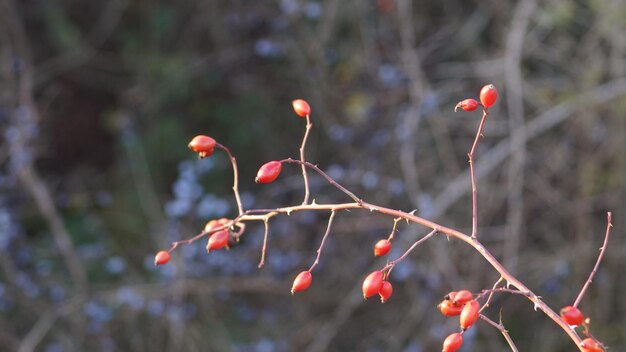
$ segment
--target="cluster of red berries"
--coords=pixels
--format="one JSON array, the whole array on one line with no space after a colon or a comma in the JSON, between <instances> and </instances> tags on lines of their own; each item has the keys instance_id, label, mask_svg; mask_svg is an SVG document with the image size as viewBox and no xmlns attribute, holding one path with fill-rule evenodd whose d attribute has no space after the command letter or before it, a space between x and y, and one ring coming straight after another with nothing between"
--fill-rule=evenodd
<instances>
[{"instance_id":1,"label":"cluster of red berries","mask_svg":"<svg viewBox=\"0 0 626 352\"><path fill-rule=\"evenodd\" d=\"M497 100L498 94L497 90L493 84L489 84L484 86L481 90L479 95L480 103L474 99L470 98L460 101L455 107L455 111L460 108L466 111L473 111L477 109L479 105L482 105L485 110L492 106Z\"/></svg>"},{"instance_id":2,"label":"cluster of red berries","mask_svg":"<svg viewBox=\"0 0 626 352\"><path fill-rule=\"evenodd\" d=\"M587 325L588 322L581 310L573 306L564 306L560 311L560 316L568 325L572 326L576 326ZM585 352L604 352L605 350L603 346L592 337L586 337L583 341L581 346Z\"/></svg>"},{"instance_id":3,"label":"cluster of red berries","mask_svg":"<svg viewBox=\"0 0 626 352\"><path fill-rule=\"evenodd\" d=\"M459 316L461 332L451 334L444 340L442 352L453 352L458 350L461 346L463 342L462 334L476 322L480 315L480 304L473 298L473 294L467 290L462 290L458 291L454 291L445 296L443 301L438 306L439 309L445 317Z\"/></svg>"}]
</instances>

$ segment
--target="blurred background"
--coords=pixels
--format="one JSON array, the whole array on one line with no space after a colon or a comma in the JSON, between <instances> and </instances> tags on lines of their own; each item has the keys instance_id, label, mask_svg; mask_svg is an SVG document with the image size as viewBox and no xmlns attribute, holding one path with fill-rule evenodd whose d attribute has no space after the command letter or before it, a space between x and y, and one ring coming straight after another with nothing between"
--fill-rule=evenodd
<instances>
[{"instance_id":1,"label":"blurred background","mask_svg":"<svg viewBox=\"0 0 626 352\"><path fill-rule=\"evenodd\" d=\"M373 257L372 246L391 231L392 219L367 212L339 212L310 289L292 297L289 293L293 277L313 262L329 213L305 212L272 219L266 265L258 270L263 223L250 224L239 246L206 254L204 240L176 249L168 266L154 268L154 252L198 233L208 220L236 215L230 165L223 152L201 161L185 147L194 134L208 134L229 147L240 162L240 188L245 208L267 208L301 203L304 190L299 168L287 164L278 182L263 186L253 183L258 167L266 161L297 156L305 121L294 114L290 102L296 98L308 99L314 113L306 157L366 201L409 211L465 232L471 232L471 202L467 157L481 113L452 112L457 101L476 96L485 83L495 83L501 95L490 115L476 156L480 240L516 275L555 309L572 303L593 266L604 237L607 210L614 211L614 233L598 274L580 307L592 319L592 333L615 351L626 349L626 288L624 231L626 207L626 2L622 0L588 1L557 0L417 1L401 0L159 1L0 0L0 351L438 351L445 336L458 329L458 320L443 318L435 306L447 292L464 288L477 292L492 286L499 276L480 256L462 242L438 235L419 247L393 273L394 296L385 304L360 297L361 277L386 263ZM566 334L521 296L497 295L486 315L497 321L500 317L521 351L575 351ZM507 344L497 330L482 322L466 333L463 351L506 351ZM396 258L427 230L401 222L390 258ZM311 178L312 196L318 203L350 201L314 174Z\"/></svg>"}]
</instances>

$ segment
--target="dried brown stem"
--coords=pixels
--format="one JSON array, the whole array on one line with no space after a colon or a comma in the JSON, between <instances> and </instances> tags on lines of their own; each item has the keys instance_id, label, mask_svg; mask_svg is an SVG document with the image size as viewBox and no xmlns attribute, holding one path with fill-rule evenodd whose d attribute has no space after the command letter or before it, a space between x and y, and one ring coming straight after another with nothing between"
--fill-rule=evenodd
<instances>
[{"instance_id":1,"label":"dried brown stem","mask_svg":"<svg viewBox=\"0 0 626 352\"><path fill-rule=\"evenodd\" d=\"M308 271L310 272L318 265L321 254L327 238L329 234L336 211L332 209L328 222L326 231L323 237L320 245L317 251L317 255L315 260L313 264L311 266Z\"/></svg>"},{"instance_id":2,"label":"dried brown stem","mask_svg":"<svg viewBox=\"0 0 626 352\"><path fill-rule=\"evenodd\" d=\"M243 207L239 193L238 188L238 170L236 160L233 156L228 148L221 144L218 143L215 145L224 150L227 154L231 162L233 170L233 186L232 188L236 199L238 210L239 215L243 214Z\"/></svg>"},{"instance_id":3,"label":"dried brown stem","mask_svg":"<svg viewBox=\"0 0 626 352\"><path fill-rule=\"evenodd\" d=\"M474 169L474 156L475 150L479 140L482 135L484 124L488 115L487 108L483 108L483 113L478 130L476 135L471 149L468 154L470 170L470 174L472 190L472 229L471 238L476 240L477 228L477 193L475 176Z\"/></svg>"},{"instance_id":4,"label":"dried brown stem","mask_svg":"<svg viewBox=\"0 0 626 352\"><path fill-rule=\"evenodd\" d=\"M264 266L266 250L267 246L268 236L269 229L268 228L268 224L269 220L265 219L267 220L264 220L264 238L262 247L261 258L259 263L258 266L259 269L263 267Z\"/></svg>"},{"instance_id":5,"label":"dried brown stem","mask_svg":"<svg viewBox=\"0 0 626 352\"><path fill-rule=\"evenodd\" d=\"M582 299L587 289L591 283L603 258L610 235L610 231L613 226L611 222L612 216L612 212L607 212L607 225L605 233L605 237L604 242L600 250L599 256L593 269L591 272L589 277L582 288L573 305L575 307L577 307Z\"/></svg>"},{"instance_id":6,"label":"dried brown stem","mask_svg":"<svg viewBox=\"0 0 626 352\"><path fill-rule=\"evenodd\" d=\"M508 332L505 328L502 323L501 316L500 317L500 321L499 323L495 323L494 321L482 314L480 314L480 318L500 331L503 336L509 345L512 351L514 352L518 352L518 350Z\"/></svg>"},{"instance_id":7,"label":"dried brown stem","mask_svg":"<svg viewBox=\"0 0 626 352\"><path fill-rule=\"evenodd\" d=\"M305 151L306 142L308 138L309 133L312 126L309 115L307 113L306 117L306 121L307 121L305 133L302 142L300 149L299 148L300 154L300 160L302 163L302 172L304 183L305 188L305 192L304 199L302 204L308 204L309 194L309 183L307 174L306 170L304 153Z\"/></svg>"}]
</instances>

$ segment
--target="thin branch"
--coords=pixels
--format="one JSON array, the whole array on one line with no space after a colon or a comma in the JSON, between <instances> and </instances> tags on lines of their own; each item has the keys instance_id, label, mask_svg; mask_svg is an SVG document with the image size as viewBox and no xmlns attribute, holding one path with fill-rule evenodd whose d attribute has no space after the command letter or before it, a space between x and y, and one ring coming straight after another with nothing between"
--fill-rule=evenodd
<instances>
[{"instance_id":1,"label":"thin branch","mask_svg":"<svg viewBox=\"0 0 626 352\"><path fill-rule=\"evenodd\" d=\"M300 154L300 160L302 163L302 172L304 183L305 188L305 192L304 199L302 204L308 204L309 194L309 183L307 174L306 170L304 152L305 152L306 142L308 138L309 133L312 126L309 115L307 113L306 117L306 121L307 121L305 133L302 142L300 149L299 148Z\"/></svg>"},{"instance_id":2,"label":"thin branch","mask_svg":"<svg viewBox=\"0 0 626 352\"><path fill-rule=\"evenodd\" d=\"M611 222L612 214L611 212L607 212L607 225L605 233L605 237L603 245L600 249L600 253L597 260L595 265L588 278L581 290L573 305L575 307L577 307L582 299L587 289L591 283L595 275L604 255L608 242L610 234L610 231L613 226Z\"/></svg>"},{"instance_id":3,"label":"thin branch","mask_svg":"<svg viewBox=\"0 0 626 352\"><path fill-rule=\"evenodd\" d=\"M390 234L387 240L390 241L392 241L397 230L398 223L403 219L400 217L394 219L394 223Z\"/></svg>"},{"instance_id":4,"label":"thin branch","mask_svg":"<svg viewBox=\"0 0 626 352\"><path fill-rule=\"evenodd\" d=\"M311 266L308 271L310 272L318 265L321 254L322 251L325 244L325 242L329 234L336 211L334 210L333 210L329 218L326 231L323 237L320 245L317 251L317 256L314 262Z\"/></svg>"},{"instance_id":5,"label":"thin branch","mask_svg":"<svg viewBox=\"0 0 626 352\"><path fill-rule=\"evenodd\" d=\"M512 351L514 352L518 352L518 350L516 346L505 327L503 326L501 317L500 315L500 319L499 323L495 323L494 321L482 314L480 314L480 318L500 331L503 336L509 345Z\"/></svg>"},{"instance_id":6,"label":"thin branch","mask_svg":"<svg viewBox=\"0 0 626 352\"><path fill-rule=\"evenodd\" d=\"M221 144L218 143L215 145L222 149L227 153L232 165L233 171L233 191L236 199L238 210L239 215L243 214L243 207L239 193L238 188L238 170L236 160L233 156L228 148Z\"/></svg>"},{"instance_id":7,"label":"thin branch","mask_svg":"<svg viewBox=\"0 0 626 352\"><path fill-rule=\"evenodd\" d=\"M476 135L471 149L468 155L469 161L471 182L472 192L472 231L471 238L476 240L477 228L477 196L476 183L474 169L474 157L475 149L479 140L482 135L484 124L488 115L487 108L483 108L483 113L478 130Z\"/></svg>"},{"instance_id":8,"label":"thin branch","mask_svg":"<svg viewBox=\"0 0 626 352\"><path fill-rule=\"evenodd\" d=\"M500 283L504 280L501 276L495 283L492 288L491 292L489 292L489 295L486 301L481 308L480 311L481 312L488 307L491 301L492 297L494 293L493 290L495 290Z\"/></svg>"},{"instance_id":9,"label":"thin branch","mask_svg":"<svg viewBox=\"0 0 626 352\"><path fill-rule=\"evenodd\" d=\"M397 264L403 260L419 245L427 240L438 232L438 231L439 230L435 229L423 237L418 240L409 247L402 256L390 262L382 269L383 271L387 270L391 271L395 266Z\"/></svg>"},{"instance_id":10,"label":"thin branch","mask_svg":"<svg viewBox=\"0 0 626 352\"><path fill-rule=\"evenodd\" d=\"M264 220L264 238L262 247L261 258L259 263L258 266L259 269L263 267L265 262L265 257L267 245L269 229L268 230L269 225L268 224L269 220L265 219L267 220Z\"/></svg>"}]
</instances>

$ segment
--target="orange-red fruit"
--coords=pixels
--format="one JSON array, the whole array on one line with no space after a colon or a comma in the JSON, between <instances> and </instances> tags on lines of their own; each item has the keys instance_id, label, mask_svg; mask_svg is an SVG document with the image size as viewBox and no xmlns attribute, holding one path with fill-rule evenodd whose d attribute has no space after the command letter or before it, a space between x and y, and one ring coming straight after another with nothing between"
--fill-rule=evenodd
<instances>
[{"instance_id":1,"label":"orange-red fruit","mask_svg":"<svg viewBox=\"0 0 626 352\"><path fill-rule=\"evenodd\" d=\"M311 109L309 105L305 100L301 99L297 99L292 101L292 105L295 112L298 116L303 117L310 115L311 111Z\"/></svg>"},{"instance_id":2,"label":"orange-red fruit","mask_svg":"<svg viewBox=\"0 0 626 352\"><path fill-rule=\"evenodd\" d=\"M292 296L295 292L305 290L310 286L312 280L312 276L310 272L308 271L303 271L297 275L293 282L293 283L291 291Z\"/></svg>"},{"instance_id":3,"label":"orange-red fruit","mask_svg":"<svg viewBox=\"0 0 626 352\"><path fill-rule=\"evenodd\" d=\"M227 230L221 230L217 232L216 232L209 237L208 243L206 248L208 253L212 250L217 250L227 246L229 238L229 231Z\"/></svg>"},{"instance_id":4,"label":"orange-red fruit","mask_svg":"<svg viewBox=\"0 0 626 352\"><path fill-rule=\"evenodd\" d=\"M560 316L568 325L577 326L582 324L585 318L583 314L579 309L572 306L566 306L560 310Z\"/></svg>"},{"instance_id":5,"label":"orange-red fruit","mask_svg":"<svg viewBox=\"0 0 626 352\"><path fill-rule=\"evenodd\" d=\"M170 255L169 252L165 251L160 251L155 255L155 259L154 261L156 266L163 265L164 265L168 263L170 259Z\"/></svg>"},{"instance_id":6,"label":"orange-red fruit","mask_svg":"<svg viewBox=\"0 0 626 352\"><path fill-rule=\"evenodd\" d=\"M378 293L381 299L381 303L385 303L392 295L393 291L393 288L391 283L387 281L383 281L383 282L380 289Z\"/></svg>"},{"instance_id":7,"label":"orange-red fruit","mask_svg":"<svg viewBox=\"0 0 626 352\"><path fill-rule=\"evenodd\" d=\"M461 329L465 330L470 327L475 323L479 316L480 305L477 301L473 300L467 303L466 303L461 312L460 317L460 323Z\"/></svg>"},{"instance_id":8,"label":"orange-red fruit","mask_svg":"<svg viewBox=\"0 0 626 352\"><path fill-rule=\"evenodd\" d=\"M451 334L444 340L442 352L454 352L458 350L462 345L463 341L462 334L458 333L455 333Z\"/></svg>"},{"instance_id":9,"label":"orange-red fruit","mask_svg":"<svg viewBox=\"0 0 626 352\"><path fill-rule=\"evenodd\" d=\"M454 297L451 297L451 298L453 305L458 306L462 306L473 299L473 295L470 291L466 290L462 290L455 293Z\"/></svg>"},{"instance_id":10,"label":"orange-red fruit","mask_svg":"<svg viewBox=\"0 0 626 352\"><path fill-rule=\"evenodd\" d=\"M375 244L374 251L375 256L383 256L387 254L390 250L392 246L391 242L389 240L385 239L381 239Z\"/></svg>"},{"instance_id":11,"label":"orange-red fruit","mask_svg":"<svg viewBox=\"0 0 626 352\"><path fill-rule=\"evenodd\" d=\"M213 138L203 135L198 135L192 139L188 146L192 151L199 153L200 157L202 158L211 156L214 150L215 144L216 146L216 142Z\"/></svg>"},{"instance_id":12,"label":"orange-red fruit","mask_svg":"<svg viewBox=\"0 0 626 352\"><path fill-rule=\"evenodd\" d=\"M498 96L498 92L493 84L489 84L484 86L481 90L480 95L480 100L482 104L485 108L488 108L493 105L496 101Z\"/></svg>"},{"instance_id":13,"label":"orange-red fruit","mask_svg":"<svg viewBox=\"0 0 626 352\"><path fill-rule=\"evenodd\" d=\"M262 167L258 171L257 175L254 182L261 183L270 183L274 181L278 177L280 173L282 168L282 164L277 161L271 161L261 166Z\"/></svg>"},{"instance_id":14,"label":"orange-red fruit","mask_svg":"<svg viewBox=\"0 0 626 352\"><path fill-rule=\"evenodd\" d=\"M460 108L466 111L472 111L476 110L478 106L478 102L474 99L465 99L457 104L455 107L455 113L459 107Z\"/></svg>"},{"instance_id":15,"label":"orange-red fruit","mask_svg":"<svg viewBox=\"0 0 626 352\"><path fill-rule=\"evenodd\" d=\"M436 307L438 307L443 315L447 317L456 316L460 315L463 309L463 306L456 306L449 300L444 300Z\"/></svg>"},{"instance_id":16,"label":"orange-red fruit","mask_svg":"<svg viewBox=\"0 0 626 352\"><path fill-rule=\"evenodd\" d=\"M605 350L601 345L592 338L588 338L584 339L581 346L585 352L604 352Z\"/></svg>"},{"instance_id":17,"label":"orange-red fruit","mask_svg":"<svg viewBox=\"0 0 626 352\"><path fill-rule=\"evenodd\" d=\"M368 275L365 279L363 283L362 289L364 298L366 299L377 294L380 290L382 286L383 282L383 271L374 271Z\"/></svg>"},{"instance_id":18,"label":"orange-red fruit","mask_svg":"<svg viewBox=\"0 0 626 352\"><path fill-rule=\"evenodd\" d=\"M208 233L213 231L216 229L221 227L230 221L229 219L225 218L221 218L219 219L215 219L210 221L205 225L204 232Z\"/></svg>"}]
</instances>

